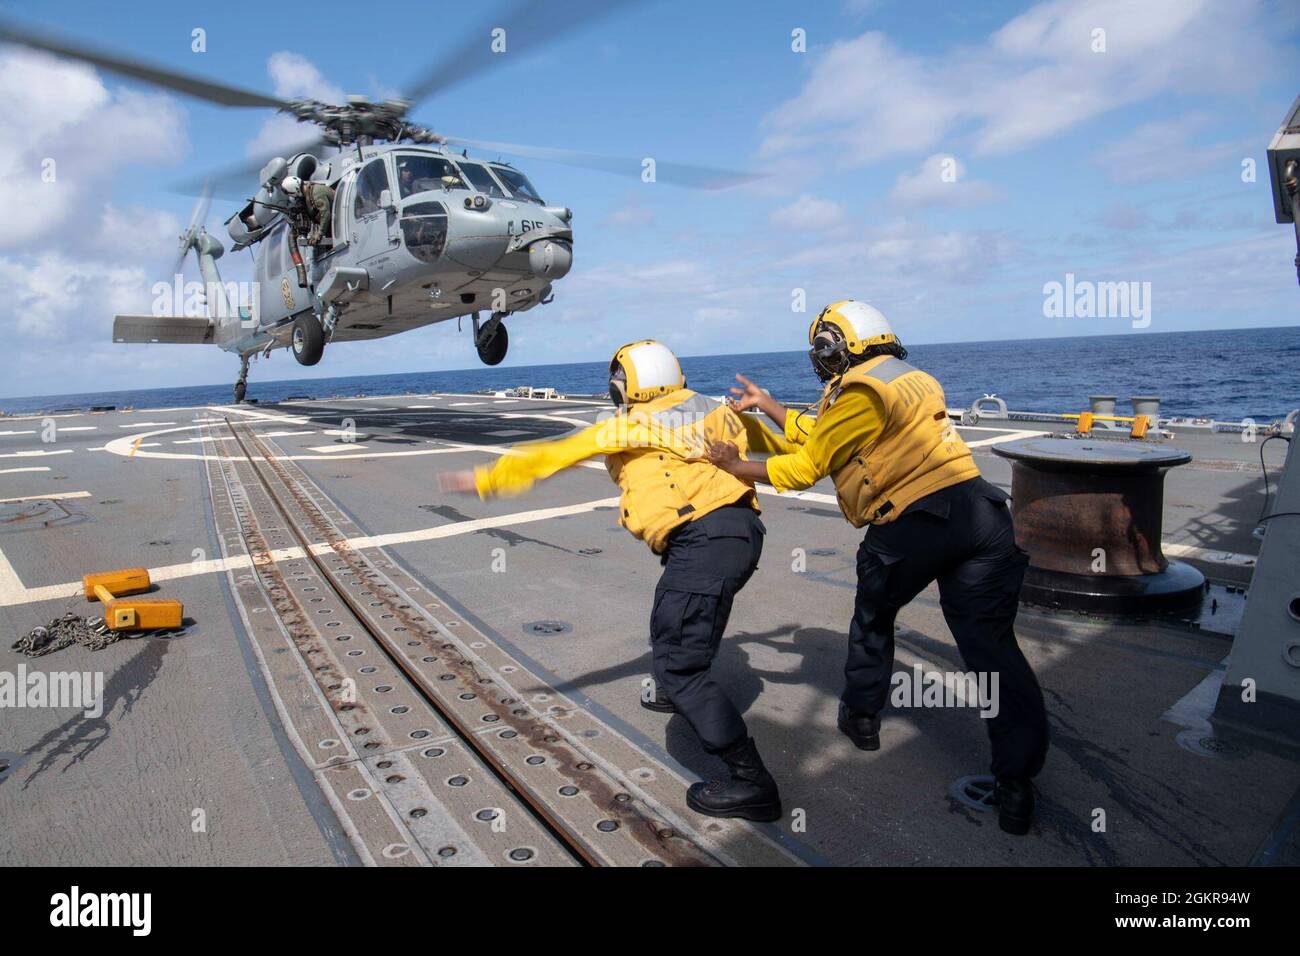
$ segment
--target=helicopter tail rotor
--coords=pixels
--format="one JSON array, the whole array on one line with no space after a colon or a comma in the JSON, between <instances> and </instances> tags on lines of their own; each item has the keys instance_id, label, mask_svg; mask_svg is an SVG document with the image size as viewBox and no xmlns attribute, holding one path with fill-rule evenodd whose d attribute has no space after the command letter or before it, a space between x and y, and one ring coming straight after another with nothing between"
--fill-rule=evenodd
<instances>
[{"instance_id":1,"label":"helicopter tail rotor","mask_svg":"<svg viewBox=\"0 0 1300 956\"><path fill-rule=\"evenodd\" d=\"M204 229L211 203L211 190L205 182L193 208L188 226L184 233L179 237L179 247L172 274L177 274L181 272L186 255L195 244L199 235Z\"/></svg>"}]
</instances>

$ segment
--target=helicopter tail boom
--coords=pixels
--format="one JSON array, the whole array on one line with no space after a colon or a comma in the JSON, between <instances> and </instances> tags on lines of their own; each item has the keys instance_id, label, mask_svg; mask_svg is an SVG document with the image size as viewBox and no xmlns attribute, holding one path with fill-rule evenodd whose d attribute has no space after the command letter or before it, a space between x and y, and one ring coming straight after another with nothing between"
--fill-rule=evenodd
<instances>
[{"instance_id":1,"label":"helicopter tail boom","mask_svg":"<svg viewBox=\"0 0 1300 956\"><path fill-rule=\"evenodd\" d=\"M212 344L214 340L214 325L211 320L201 317L161 316L130 314L115 315L113 329L113 341L117 343L140 344L158 343L165 344Z\"/></svg>"}]
</instances>

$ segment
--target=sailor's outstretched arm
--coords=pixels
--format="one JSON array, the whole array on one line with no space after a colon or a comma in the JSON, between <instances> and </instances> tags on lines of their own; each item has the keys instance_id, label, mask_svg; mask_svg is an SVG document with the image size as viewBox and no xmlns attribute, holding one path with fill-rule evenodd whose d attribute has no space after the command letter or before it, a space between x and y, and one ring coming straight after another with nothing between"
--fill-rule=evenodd
<instances>
[{"instance_id":1,"label":"sailor's outstretched arm","mask_svg":"<svg viewBox=\"0 0 1300 956\"><path fill-rule=\"evenodd\" d=\"M620 428L617 417L594 424L562 439L529 443L513 447L493 464L480 466L473 470L444 473L439 476L440 489L446 492L475 492L482 498L523 494L536 482L592 457L622 450L627 444L630 429L626 424Z\"/></svg>"}]
</instances>

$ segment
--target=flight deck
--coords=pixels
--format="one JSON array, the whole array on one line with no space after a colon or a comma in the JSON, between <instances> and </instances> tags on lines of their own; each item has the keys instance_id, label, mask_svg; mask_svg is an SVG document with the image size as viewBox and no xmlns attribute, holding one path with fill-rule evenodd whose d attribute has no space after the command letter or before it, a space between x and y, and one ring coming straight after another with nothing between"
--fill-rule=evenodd
<instances>
[{"instance_id":1,"label":"flight deck","mask_svg":"<svg viewBox=\"0 0 1300 956\"><path fill-rule=\"evenodd\" d=\"M787 816L774 825L700 817L685 806L684 785L721 769L680 719L639 706L649 668L648 620L659 561L618 525L617 491L599 459L540 483L526 496L488 501L439 493L436 473L484 464L518 442L559 436L593 422L608 402L439 394L292 400L274 404L80 412L0 419L0 611L10 637L0 644L0 670L103 673L103 715L43 706L7 710L0 732L0 864L721 865L896 864L1199 865L1300 862L1294 825L1300 765L1288 746L1214 736L1208 722L1259 544L1253 533L1264 499L1260 444L1191 430L1168 441L1193 457L1167 474L1163 507L1163 553L1198 567L1214 585L1214 608L1193 619L1111 619L1024 606L1016 631L1045 691L1053 735L1031 839L1003 835L963 780L987 772L986 734L977 713L950 708L891 709L876 753L860 753L834 726L861 534L842 520L829 482L793 495L759 487L767 538L761 568L739 596L713 672L744 715L782 791ZM148 567L156 595L184 601L186 625L174 635L125 638L97 652L78 645L30 660L8 644L61 613L95 614L80 587L84 573L128 566ZM896 670L963 671L932 586L898 615ZM1009 491L1011 467L993 448L1058 426L991 422L959 427L986 478ZM1280 471L1286 443L1268 443L1261 456L1271 476Z\"/></svg>"}]
</instances>

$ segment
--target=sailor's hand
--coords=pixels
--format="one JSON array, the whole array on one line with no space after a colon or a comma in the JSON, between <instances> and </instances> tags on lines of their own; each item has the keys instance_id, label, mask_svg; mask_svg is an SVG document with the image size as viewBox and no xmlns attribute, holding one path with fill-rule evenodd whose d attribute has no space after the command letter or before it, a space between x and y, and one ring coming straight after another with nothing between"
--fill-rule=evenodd
<instances>
[{"instance_id":1,"label":"sailor's hand","mask_svg":"<svg viewBox=\"0 0 1300 956\"><path fill-rule=\"evenodd\" d=\"M439 490L444 493L477 493L477 485L474 471L470 470L446 472L438 474Z\"/></svg>"},{"instance_id":2,"label":"sailor's hand","mask_svg":"<svg viewBox=\"0 0 1300 956\"><path fill-rule=\"evenodd\" d=\"M710 461L716 466L725 471L730 471L740 460L738 447L733 442L713 442L708 453Z\"/></svg>"},{"instance_id":3,"label":"sailor's hand","mask_svg":"<svg viewBox=\"0 0 1300 956\"><path fill-rule=\"evenodd\" d=\"M742 412L755 407L759 407L767 393L757 385L740 374L736 374L735 378L743 387L731 387L730 391L734 397L729 402L732 409L737 412Z\"/></svg>"}]
</instances>

